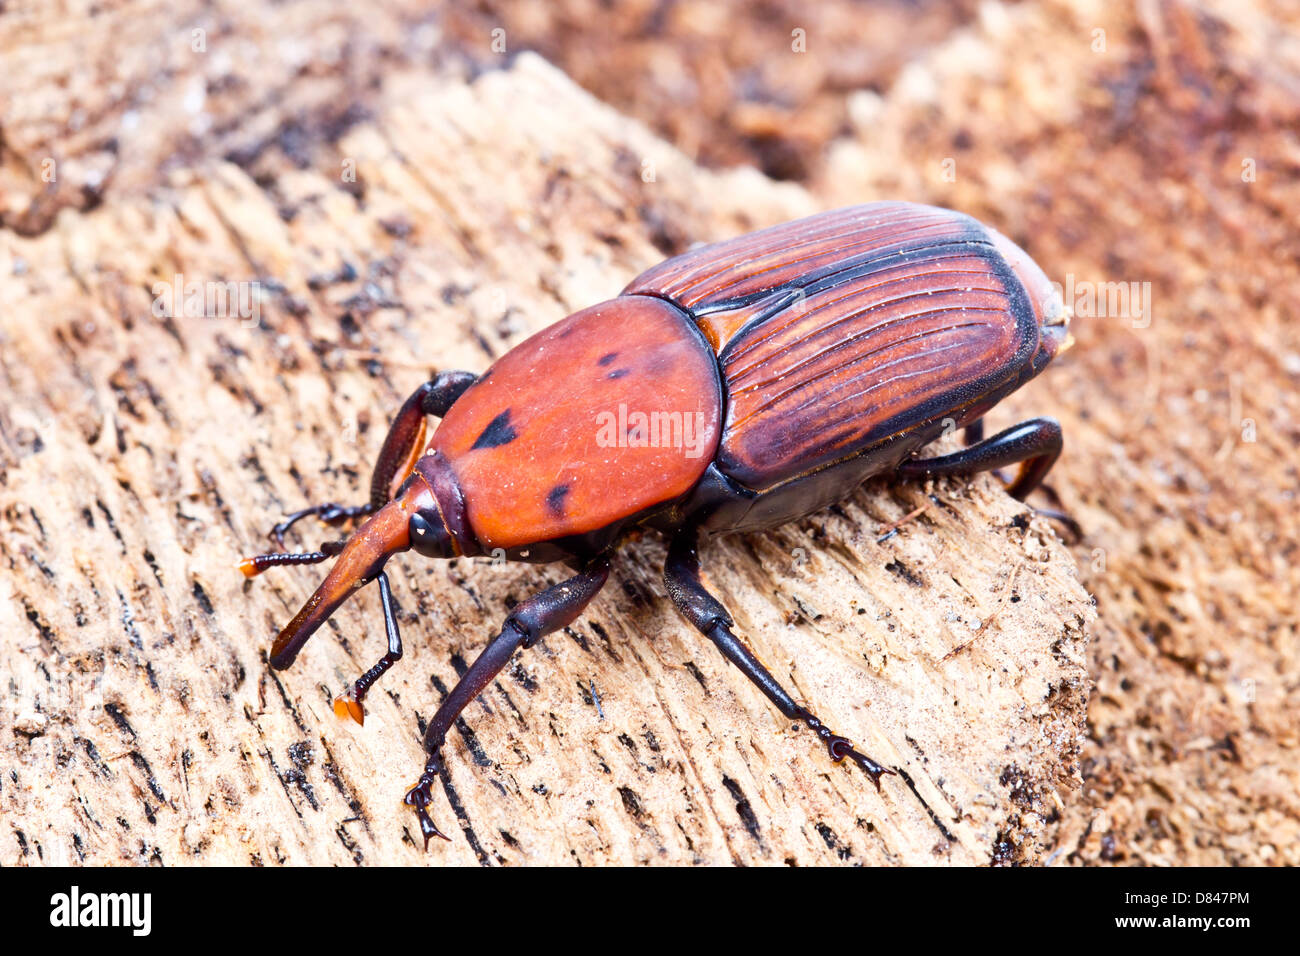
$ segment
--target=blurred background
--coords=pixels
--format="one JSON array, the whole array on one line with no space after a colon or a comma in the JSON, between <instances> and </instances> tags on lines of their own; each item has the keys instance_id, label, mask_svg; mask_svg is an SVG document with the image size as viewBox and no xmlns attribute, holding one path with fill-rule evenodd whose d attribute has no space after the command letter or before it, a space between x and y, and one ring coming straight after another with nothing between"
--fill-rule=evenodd
<instances>
[{"instance_id":1,"label":"blurred background","mask_svg":"<svg viewBox=\"0 0 1300 956\"><path fill-rule=\"evenodd\" d=\"M1090 630L1087 732L1077 769L1083 785L1048 823L1055 865L1300 863L1300 640L1296 620L1300 599L1300 325L1300 6L1279 2L1188 0L993 2L592 2L266 2L8 2L0 13L0 229L33 240L59 230L61 217L144 195L206 161L233 163L288 210L300 201L294 171L338 177L348 135L436 77L472 83L534 50L608 107L643 124L693 163L724 173L746 166L792 190L788 206L800 212L892 197L953 207L989 222L1021 244L1062 287L1075 313L1076 348L992 415L992 431L1028 415L1053 414L1063 422L1068 446L1050 482L1086 535L1071 548L1100 617ZM774 207L746 208L742 190L727 209L686 193L640 207L638 227L662 255L777 219ZM646 194L682 160L623 157ZM11 465L40 439L10 414L4 423ZM367 183L343 176L343 189L363 196ZM393 235L421 226L392 218Z\"/></svg>"}]
</instances>

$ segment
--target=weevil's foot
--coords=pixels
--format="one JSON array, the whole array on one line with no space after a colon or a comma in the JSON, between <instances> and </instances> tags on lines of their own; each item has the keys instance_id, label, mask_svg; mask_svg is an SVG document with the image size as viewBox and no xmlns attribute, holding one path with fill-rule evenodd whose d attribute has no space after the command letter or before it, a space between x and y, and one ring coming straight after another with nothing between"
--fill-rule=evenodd
<instances>
[{"instance_id":1,"label":"weevil's foot","mask_svg":"<svg viewBox=\"0 0 1300 956\"><path fill-rule=\"evenodd\" d=\"M833 735L828 742L828 749L833 760L837 763L841 762L846 757L852 760L867 773L877 790L881 790L880 776L888 774L893 775L894 771L886 768L854 748L849 740L837 735Z\"/></svg>"},{"instance_id":2,"label":"weevil's foot","mask_svg":"<svg viewBox=\"0 0 1300 956\"><path fill-rule=\"evenodd\" d=\"M801 720L823 740L833 761L840 764L846 757L852 760L868 774L878 791L881 789L880 777L887 774L893 775L894 771L886 768L855 749L849 739L833 733L816 717L805 709L799 708L796 717Z\"/></svg>"},{"instance_id":3,"label":"weevil's foot","mask_svg":"<svg viewBox=\"0 0 1300 956\"><path fill-rule=\"evenodd\" d=\"M438 829L425 809L417 806L416 811L424 843L423 849L427 852L431 838L438 837L450 843L450 838Z\"/></svg>"},{"instance_id":4,"label":"weevil's foot","mask_svg":"<svg viewBox=\"0 0 1300 956\"><path fill-rule=\"evenodd\" d=\"M333 708L336 715L341 718L349 717L360 725L364 726L365 711L364 706L353 689L334 698L333 703Z\"/></svg>"},{"instance_id":5,"label":"weevil's foot","mask_svg":"<svg viewBox=\"0 0 1300 956\"><path fill-rule=\"evenodd\" d=\"M1076 520L1065 511L1065 505L1060 496L1052 486L1046 483L1041 483L1036 490L1046 497L1052 504L1052 508L1040 508L1032 505L1028 506L1035 513L1060 524L1068 532L1072 539L1066 542L1071 545L1078 545L1085 536L1082 528Z\"/></svg>"},{"instance_id":6,"label":"weevil's foot","mask_svg":"<svg viewBox=\"0 0 1300 956\"><path fill-rule=\"evenodd\" d=\"M440 765L436 754L430 757L419 783L404 795L404 803L413 808L416 812L424 842L424 848L427 852L429 841L436 836L450 843L450 838L437 829L426 809L432 799L432 783L437 777Z\"/></svg>"},{"instance_id":7,"label":"weevil's foot","mask_svg":"<svg viewBox=\"0 0 1300 956\"><path fill-rule=\"evenodd\" d=\"M284 534L297 522L310 515L333 515L340 511L341 507L335 503L327 503L299 510L285 517L285 519L273 526L268 535L275 541L280 548L284 548Z\"/></svg>"},{"instance_id":8,"label":"weevil's foot","mask_svg":"<svg viewBox=\"0 0 1300 956\"><path fill-rule=\"evenodd\" d=\"M322 522L329 525L335 525L352 518L370 514L374 509L371 504L347 507L332 502L299 510L289 515L270 530L269 535L282 550L284 546L284 535L294 524L308 516L315 516Z\"/></svg>"}]
</instances>

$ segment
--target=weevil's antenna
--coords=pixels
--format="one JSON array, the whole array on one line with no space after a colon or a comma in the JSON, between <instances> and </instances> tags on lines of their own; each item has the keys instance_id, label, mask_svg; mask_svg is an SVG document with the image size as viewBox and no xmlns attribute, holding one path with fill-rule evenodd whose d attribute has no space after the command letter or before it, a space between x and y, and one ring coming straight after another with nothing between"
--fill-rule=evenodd
<instances>
[{"instance_id":1,"label":"weevil's antenna","mask_svg":"<svg viewBox=\"0 0 1300 956\"><path fill-rule=\"evenodd\" d=\"M318 551L288 552L273 552L255 555L242 559L238 565L239 570L248 578L255 577L268 568L277 566L317 564L336 556L342 552L348 539L344 538L336 541L323 543Z\"/></svg>"}]
</instances>

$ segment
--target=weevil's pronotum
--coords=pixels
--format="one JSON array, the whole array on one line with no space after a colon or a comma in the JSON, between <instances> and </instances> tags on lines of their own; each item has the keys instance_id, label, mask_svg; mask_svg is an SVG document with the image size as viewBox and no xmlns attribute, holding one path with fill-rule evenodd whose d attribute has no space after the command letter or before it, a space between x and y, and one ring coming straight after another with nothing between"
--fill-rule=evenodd
<instances>
[{"instance_id":1,"label":"weevil's pronotum","mask_svg":"<svg viewBox=\"0 0 1300 956\"><path fill-rule=\"evenodd\" d=\"M526 562L566 562L576 574L518 605L434 714L425 734L426 765L404 801L417 813L425 844L439 833L428 812L446 734L458 716L521 648L574 621L607 581L612 550L633 529L652 528L668 537L665 585L678 610L786 715L816 731L835 760L852 759L880 786L880 776L894 772L861 753L792 698L735 633L729 612L702 586L697 548L708 536L772 528L848 497L869 475L960 476L1020 464L1007 491L1020 500L1037 487L1062 450L1061 429L1052 418L1035 418L984 439L980 420L993 405L1042 370L1068 342L1068 316L1043 272L1010 240L966 215L939 208L892 202L845 208L689 251L644 272L616 298L572 314L517 345L483 373L444 371L415 391L398 412L373 473L370 502L351 508L325 504L293 514L272 531L278 541L293 522L311 514L331 524L366 516L354 534L314 552L261 554L240 564L249 577L272 566L338 559L320 587L274 641L270 661L276 670L289 667L309 637L360 585L378 581L389 650L335 702L335 711L361 721L366 692L403 654L384 563L395 553L412 550L432 559L495 553ZM916 457L921 449L952 426L966 428L967 447L939 457ZM442 419L426 447L427 416Z\"/></svg>"}]
</instances>

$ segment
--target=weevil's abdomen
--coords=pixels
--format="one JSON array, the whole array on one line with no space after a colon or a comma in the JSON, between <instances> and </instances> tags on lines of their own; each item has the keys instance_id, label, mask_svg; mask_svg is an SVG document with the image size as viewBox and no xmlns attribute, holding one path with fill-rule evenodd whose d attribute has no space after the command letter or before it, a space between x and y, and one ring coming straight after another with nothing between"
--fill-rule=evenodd
<instances>
[{"instance_id":1,"label":"weevil's abdomen","mask_svg":"<svg viewBox=\"0 0 1300 956\"><path fill-rule=\"evenodd\" d=\"M903 203L877 203L818 215L691 251L642 274L625 291L663 295L690 311L719 354L728 403L717 463L726 477L760 492L870 451L874 467L889 467L915 446L902 439L932 440L936 424L949 417L957 424L972 420L1039 369L1040 327L1049 321L1051 286L1030 259L1010 242L969 217L949 210Z\"/></svg>"},{"instance_id":2,"label":"weevil's abdomen","mask_svg":"<svg viewBox=\"0 0 1300 956\"><path fill-rule=\"evenodd\" d=\"M484 551L507 550L614 529L640 514L680 498L696 484L715 455L721 430L722 394L717 359L687 313L657 297L625 296L580 311L536 334L501 357L449 410L428 447L447 459L464 500L467 523ZM532 557L548 557L547 549L539 549Z\"/></svg>"}]
</instances>

